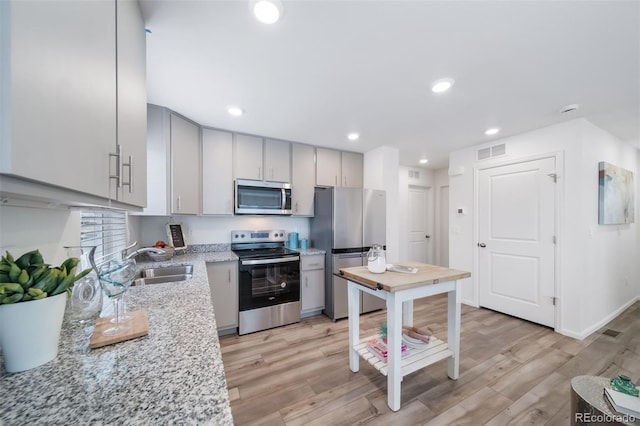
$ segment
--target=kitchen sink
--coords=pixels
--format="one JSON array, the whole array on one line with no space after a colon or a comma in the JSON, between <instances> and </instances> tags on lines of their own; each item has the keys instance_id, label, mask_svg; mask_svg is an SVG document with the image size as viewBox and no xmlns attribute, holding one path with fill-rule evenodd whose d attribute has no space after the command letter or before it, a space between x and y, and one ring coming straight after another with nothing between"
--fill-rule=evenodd
<instances>
[{"instance_id":1,"label":"kitchen sink","mask_svg":"<svg viewBox=\"0 0 640 426\"><path fill-rule=\"evenodd\" d=\"M186 265L161 267L145 268L139 271L134 278L132 285L135 286L171 282L177 282L191 279L193 275L193 265Z\"/></svg>"}]
</instances>

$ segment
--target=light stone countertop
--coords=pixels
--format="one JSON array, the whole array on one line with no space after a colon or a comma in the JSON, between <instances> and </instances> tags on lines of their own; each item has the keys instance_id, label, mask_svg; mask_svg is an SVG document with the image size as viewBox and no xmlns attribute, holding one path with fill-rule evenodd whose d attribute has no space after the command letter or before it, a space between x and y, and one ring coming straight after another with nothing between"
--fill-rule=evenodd
<instances>
[{"instance_id":1,"label":"light stone countertop","mask_svg":"<svg viewBox=\"0 0 640 426\"><path fill-rule=\"evenodd\" d=\"M314 255L326 254L326 251L324 250L313 248L310 248L306 249L293 249L299 252L301 256Z\"/></svg>"},{"instance_id":2,"label":"light stone countertop","mask_svg":"<svg viewBox=\"0 0 640 426\"><path fill-rule=\"evenodd\" d=\"M149 335L144 337L88 351L88 345L91 329L73 325L65 318L57 358L39 367L19 373L5 373L3 359L0 354L0 388L5 396L10 396L0 407L0 425L58 425L81 424L129 425L181 424L208 425L233 425L221 353L211 301L206 269L206 262L237 261L238 257L231 251L184 253L164 262L140 261L138 267L194 264L193 278L185 282L156 284L131 287L126 296L128 310L145 309L149 320ZM322 249L299 250L302 256L324 254Z\"/></svg>"},{"instance_id":3,"label":"light stone countertop","mask_svg":"<svg viewBox=\"0 0 640 426\"><path fill-rule=\"evenodd\" d=\"M67 425L71 424L146 425L169 424L232 425L233 423L206 270L206 262L234 261L238 258L230 251L178 255L166 262L140 262L140 267L152 264L194 264L193 278L187 281L132 287L126 296L128 310L146 309L149 321L149 336L87 351L90 329L74 326L65 319L57 358L39 367L19 373L6 373L0 355L0 388L6 400L0 406L0 425Z\"/></svg>"}]
</instances>

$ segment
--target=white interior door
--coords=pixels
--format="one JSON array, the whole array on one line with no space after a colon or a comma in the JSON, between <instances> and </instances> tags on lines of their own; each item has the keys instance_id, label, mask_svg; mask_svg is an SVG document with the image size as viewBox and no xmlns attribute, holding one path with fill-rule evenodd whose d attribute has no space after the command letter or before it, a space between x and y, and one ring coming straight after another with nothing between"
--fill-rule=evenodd
<instances>
[{"instance_id":1,"label":"white interior door","mask_svg":"<svg viewBox=\"0 0 640 426\"><path fill-rule=\"evenodd\" d=\"M439 265L445 267L449 267L449 186L442 186L440 189L439 222Z\"/></svg>"},{"instance_id":2,"label":"white interior door","mask_svg":"<svg viewBox=\"0 0 640 426\"><path fill-rule=\"evenodd\" d=\"M410 187L408 194L408 260L413 261L433 264L432 233L432 215L431 188L417 187Z\"/></svg>"},{"instance_id":3,"label":"white interior door","mask_svg":"<svg viewBox=\"0 0 640 426\"><path fill-rule=\"evenodd\" d=\"M555 158L548 158L482 170L479 174L478 215L479 305L551 327L555 324L554 294L555 290L554 264L555 242Z\"/></svg>"}]
</instances>

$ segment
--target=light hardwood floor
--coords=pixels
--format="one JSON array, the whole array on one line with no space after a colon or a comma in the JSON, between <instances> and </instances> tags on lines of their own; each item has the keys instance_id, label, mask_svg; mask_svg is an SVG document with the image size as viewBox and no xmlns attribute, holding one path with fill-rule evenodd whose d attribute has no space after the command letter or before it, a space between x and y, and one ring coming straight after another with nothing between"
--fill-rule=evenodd
<instances>
[{"instance_id":1,"label":"light hardwood floor","mask_svg":"<svg viewBox=\"0 0 640 426\"><path fill-rule=\"evenodd\" d=\"M356 424L379 425L481 425L533 424L538 425L570 425L570 379L577 375L598 375L610 377L626 373L636 383L640 377L640 301L636 303L596 333L581 341L560 335L545 327L485 309L478 309L463 305L462 314L460 377L455 381L448 379L446 359L405 377L402 384L402 408L394 413L386 405L386 379L365 362L360 361L360 373L351 373L348 361L348 324L345 319L334 323L323 315L305 319L296 324L243 336L231 335L220 338L235 425L349 425ZM446 295L415 301L414 322L416 326L428 326L441 339L446 340ZM378 325L386 319L381 311L363 316L361 320L361 335L374 334ZM603 333L609 329L619 332L616 337Z\"/></svg>"}]
</instances>

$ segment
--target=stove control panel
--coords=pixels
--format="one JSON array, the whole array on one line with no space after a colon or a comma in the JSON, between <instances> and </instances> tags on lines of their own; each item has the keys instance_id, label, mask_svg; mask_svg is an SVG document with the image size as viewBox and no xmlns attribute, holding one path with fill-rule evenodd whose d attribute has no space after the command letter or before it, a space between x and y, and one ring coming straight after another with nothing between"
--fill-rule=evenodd
<instances>
[{"instance_id":1,"label":"stove control panel","mask_svg":"<svg viewBox=\"0 0 640 426\"><path fill-rule=\"evenodd\" d=\"M231 243L248 243L271 242L285 242L287 234L285 230L235 230L231 232Z\"/></svg>"}]
</instances>

